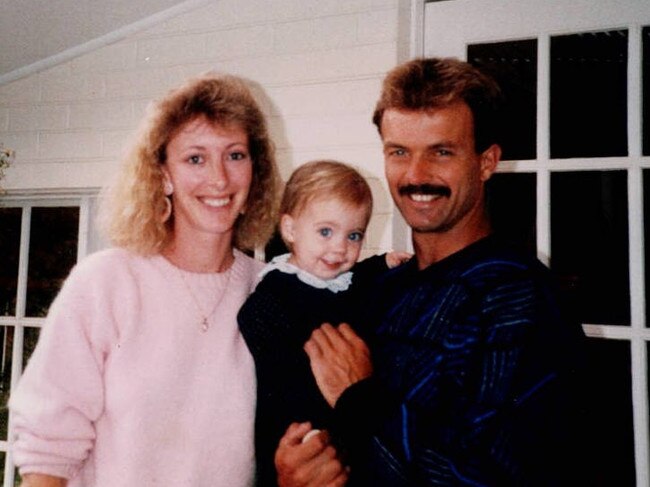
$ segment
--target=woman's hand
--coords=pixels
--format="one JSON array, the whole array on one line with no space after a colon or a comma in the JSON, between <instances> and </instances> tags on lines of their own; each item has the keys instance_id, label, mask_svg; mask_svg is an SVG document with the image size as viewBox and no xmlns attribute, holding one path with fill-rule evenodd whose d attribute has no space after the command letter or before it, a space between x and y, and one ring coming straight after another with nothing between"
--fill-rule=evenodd
<instances>
[{"instance_id":1,"label":"woman's hand","mask_svg":"<svg viewBox=\"0 0 650 487\"><path fill-rule=\"evenodd\" d=\"M343 391L353 384L372 375L373 370L369 350L366 344L352 329L348 324L343 323L336 328L326 322L319 328L313 331L304 348L309 357L312 371L321 392L328 403L333 407Z\"/></svg>"},{"instance_id":2,"label":"woman's hand","mask_svg":"<svg viewBox=\"0 0 650 487\"><path fill-rule=\"evenodd\" d=\"M311 423L292 423L280 441L275 457L275 464L278 475L278 486L283 487L343 487L348 480L348 471L342 464L335 449L330 443L329 436L326 431L321 431L315 434L305 441L305 437L311 430Z\"/></svg>"},{"instance_id":3,"label":"woman's hand","mask_svg":"<svg viewBox=\"0 0 650 487\"><path fill-rule=\"evenodd\" d=\"M42 474L30 473L22 476L22 481L19 487L65 487L67 484L67 480L63 478Z\"/></svg>"}]
</instances>

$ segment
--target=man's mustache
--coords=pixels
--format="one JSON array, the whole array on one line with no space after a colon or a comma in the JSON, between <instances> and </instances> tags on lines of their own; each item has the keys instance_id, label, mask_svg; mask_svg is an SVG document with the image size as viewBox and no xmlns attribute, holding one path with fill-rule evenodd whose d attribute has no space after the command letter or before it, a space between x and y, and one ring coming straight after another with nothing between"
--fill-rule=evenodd
<instances>
[{"instance_id":1,"label":"man's mustache","mask_svg":"<svg viewBox=\"0 0 650 487\"><path fill-rule=\"evenodd\" d=\"M400 187L398 191L400 195L404 196L414 194L420 194L437 195L445 197L451 197L451 190L448 186L425 184L420 185L407 185Z\"/></svg>"}]
</instances>

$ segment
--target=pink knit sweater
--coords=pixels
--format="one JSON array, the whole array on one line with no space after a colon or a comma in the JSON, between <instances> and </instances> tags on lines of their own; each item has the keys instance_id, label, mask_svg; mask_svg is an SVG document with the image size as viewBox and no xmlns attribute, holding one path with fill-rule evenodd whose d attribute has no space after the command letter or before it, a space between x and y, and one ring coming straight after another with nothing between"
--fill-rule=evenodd
<instances>
[{"instance_id":1,"label":"pink knit sweater","mask_svg":"<svg viewBox=\"0 0 650 487\"><path fill-rule=\"evenodd\" d=\"M69 478L68 487L174 486L179 487L251 486L254 481L254 444L255 378L253 361L237 328L236 313L251 290L261 264L237 251L230 275L183 273L161 256L146 258L116 248L91 255L74 269L51 308L38 345L10 402L14 434L13 455L21 473L36 472ZM210 320L210 329L201 332L201 310L209 313L226 287L226 294ZM200 302L198 306L187 285Z\"/></svg>"}]
</instances>

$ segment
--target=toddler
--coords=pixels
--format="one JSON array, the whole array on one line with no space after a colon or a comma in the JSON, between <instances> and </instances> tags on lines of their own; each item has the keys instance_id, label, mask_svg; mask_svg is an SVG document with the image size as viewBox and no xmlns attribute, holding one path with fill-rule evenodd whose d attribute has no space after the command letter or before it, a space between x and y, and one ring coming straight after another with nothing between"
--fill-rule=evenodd
<instances>
[{"instance_id":1,"label":"toddler","mask_svg":"<svg viewBox=\"0 0 650 487\"><path fill-rule=\"evenodd\" d=\"M333 410L322 396L313 377L307 356L303 349L313 330L325 322L335 326L344 321L355 327L359 320L361 296L384 271L395 266L411 255L396 252L369 258L357 264L372 209L371 191L365 179L352 167L336 161L313 161L298 168L287 182L280 208L280 233L290 253L275 257L260 273L261 280L238 314L240 330L255 360L258 386L256 425L257 485L264 487L277 485L273 458L280 439L292 422L310 421L314 428L331 430Z\"/></svg>"}]
</instances>

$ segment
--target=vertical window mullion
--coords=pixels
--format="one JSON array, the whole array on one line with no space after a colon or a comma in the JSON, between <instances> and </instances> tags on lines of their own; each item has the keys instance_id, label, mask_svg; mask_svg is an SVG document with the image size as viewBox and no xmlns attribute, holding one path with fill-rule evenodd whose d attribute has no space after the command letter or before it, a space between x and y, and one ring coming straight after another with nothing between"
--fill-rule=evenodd
<instances>
[{"instance_id":1,"label":"vertical window mullion","mask_svg":"<svg viewBox=\"0 0 650 487\"><path fill-rule=\"evenodd\" d=\"M630 297L632 340L631 352L634 435L637 485L648 485L650 480L648 472L649 468L648 461L649 447L647 345L643 337L643 332L646 327L645 300L643 209L643 173L640 163L642 141L641 137L642 117L641 102L642 64L641 56L642 50L642 30L640 26L630 26L628 39L627 114L628 136L628 204L629 212L628 223L629 241Z\"/></svg>"},{"instance_id":2,"label":"vertical window mullion","mask_svg":"<svg viewBox=\"0 0 650 487\"><path fill-rule=\"evenodd\" d=\"M640 26L636 25L628 27L629 34L628 41L628 93L627 104L628 136L628 154L632 161L636 161L640 158L642 151L642 54L642 30Z\"/></svg>"},{"instance_id":3,"label":"vertical window mullion","mask_svg":"<svg viewBox=\"0 0 650 487\"><path fill-rule=\"evenodd\" d=\"M630 304L632 340L631 354L632 366L632 396L635 443L635 450L637 485L648 485L650 481L648 473L649 434L648 409L647 346L643 337L646 325L645 310L645 294L643 236L643 176L642 169L638 163L628 169L628 206L629 210L628 227L629 236L630 288Z\"/></svg>"},{"instance_id":4,"label":"vertical window mullion","mask_svg":"<svg viewBox=\"0 0 650 487\"><path fill-rule=\"evenodd\" d=\"M14 390L22 373L23 350L24 340L24 323L27 295L27 284L28 274L31 219L31 206L25 205L22 212L20 244L20 252L18 270L18 278L16 304L16 323L14 331L14 338L12 352L12 370L10 390ZM8 441L9 447L6 452L5 461L5 469L3 487L10 487L14 485L14 466L11 446L13 437L12 430L12 420L10 414L8 428Z\"/></svg>"},{"instance_id":5,"label":"vertical window mullion","mask_svg":"<svg viewBox=\"0 0 650 487\"><path fill-rule=\"evenodd\" d=\"M28 276L31 217L31 206L24 206L22 215L20 245L20 253L18 271L16 314L17 321L14 339L12 361L13 362L12 371L11 388L13 389L17 383L22 371L23 330L24 326L21 322L25 319L27 295L27 284Z\"/></svg>"},{"instance_id":6,"label":"vertical window mullion","mask_svg":"<svg viewBox=\"0 0 650 487\"><path fill-rule=\"evenodd\" d=\"M536 138L537 168L537 200L538 204L536 213L537 223L537 251L538 257L546 266L550 265L551 242L550 234L551 230L550 215L550 172L548 168L550 140L549 120L550 94L550 38L548 34L538 36L537 75L537 134Z\"/></svg>"},{"instance_id":7,"label":"vertical window mullion","mask_svg":"<svg viewBox=\"0 0 650 487\"><path fill-rule=\"evenodd\" d=\"M646 342L640 338L636 340L633 336L631 347L632 373L632 398L634 433L635 463L636 471L636 485L649 485L650 479L648 469L648 419L647 415L648 405L647 376L646 357L647 349Z\"/></svg>"},{"instance_id":8,"label":"vertical window mullion","mask_svg":"<svg viewBox=\"0 0 650 487\"><path fill-rule=\"evenodd\" d=\"M79 261L88 254L88 250L91 212L91 199L87 195L86 197L82 197L79 203L79 225L78 234L77 257L77 261Z\"/></svg>"}]
</instances>

